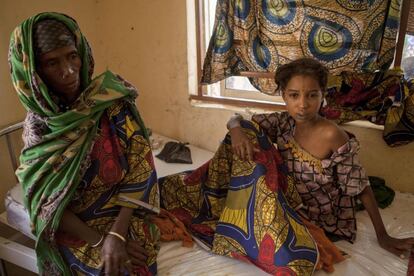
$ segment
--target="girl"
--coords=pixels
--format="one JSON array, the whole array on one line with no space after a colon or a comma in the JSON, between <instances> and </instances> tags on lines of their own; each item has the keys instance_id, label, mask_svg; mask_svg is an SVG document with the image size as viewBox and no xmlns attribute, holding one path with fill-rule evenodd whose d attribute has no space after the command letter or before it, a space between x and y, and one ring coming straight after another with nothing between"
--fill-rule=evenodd
<instances>
[{"instance_id":1,"label":"girl","mask_svg":"<svg viewBox=\"0 0 414 276\"><path fill-rule=\"evenodd\" d=\"M347 133L334 123L320 116L319 111L327 85L328 71L321 63L310 58L301 58L278 68L275 79L286 105L287 112L254 115L251 120L259 125L277 146L291 174L297 181L296 187L302 199L303 203L300 213L322 228L333 238L341 238L353 241L356 236L355 203L355 196L359 197L368 212L374 226L378 241L381 247L403 258L412 247L414 243L414 238L397 239L388 235L382 220L366 175L358 160L359 143L353 135ZM244 118L240 115L235 115L229 121L227 125L230 132L234 153L244 160L252 160L258 149L253 146L240 126L240 121Z\"/></svg>"}]
</instances>

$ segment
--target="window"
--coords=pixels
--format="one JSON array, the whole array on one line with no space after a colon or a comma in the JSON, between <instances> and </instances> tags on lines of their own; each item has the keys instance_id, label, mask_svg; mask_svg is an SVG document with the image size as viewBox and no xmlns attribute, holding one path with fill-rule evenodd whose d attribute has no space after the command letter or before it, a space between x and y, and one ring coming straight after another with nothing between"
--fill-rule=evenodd
<instances>
[{"instance_id":1,"label":"window","mask_svg":"<svg viewBox=\"0 0 414 276\"><path fill-rule=\"evenodd\" d=\"M191 98L214 102L231 104L241 106L258 107L283 108L284 104L281 96L270 96L260 92L250 84L250 82L247 77L239 76L234 76L214 84L199 86L197 96L192 96ZM198 22L198 26L196 32L198 32L198 42L199 59L198 66L202 67L202 66L214 25L216 4L217 0L196 0L198 6L196 6L196 19ZM199 70L201 76L201 67Z\"/></svg>"},{"instance_id":2,"label":"window","mask_svg":"<svg viewBox=\"0 0 414 276\"><path fill-rule=\"evenodd\" d=\"M284 104L281 96L269 96L259 92L250 83L247 77L239 76L241 77L230 77L218 83L205 86L198 85L198 95L192 95L191 98L210 102L225 103L241 106L258 107L266 107L274 109L284 109ZM396 48L394 63L395 66L400 66L404 69L406 77L410 77L414 78L414 1L410 0L402 0L400 27ZM217 0L195 0L195 19L197 23L196 29L197 43L197 55L198 77L201 78L201 69L214 24L215 10ZM254 73L247 73L243 75L254 75Z\"/></svg>"},{"instance_id":3,"label":"window","mask_svg":"<svg viewBox=\"0 0 414 276\"><path fill-rule=\"evenodd\" d=\"M408 16L408 20L407 25L405 29L404 41L402 53L401 63L401 67L403 68L406 78L414 78L414 1L407 1L410 6L408 10L409 10Z\"/></svg>"},{"instance_id":4,"label":"window","mask_svg":"<svg viewBox=\"0 0 414 276\"><path fill-rule=\"evenodd\" d=\"M396 47L396 51L394 63L395 66L401 66L404 72L406 78L414 78L414 1L410 0L403 0L402 2L401 13L400 26L398 39Z\"/></svg>"}]
</instances>

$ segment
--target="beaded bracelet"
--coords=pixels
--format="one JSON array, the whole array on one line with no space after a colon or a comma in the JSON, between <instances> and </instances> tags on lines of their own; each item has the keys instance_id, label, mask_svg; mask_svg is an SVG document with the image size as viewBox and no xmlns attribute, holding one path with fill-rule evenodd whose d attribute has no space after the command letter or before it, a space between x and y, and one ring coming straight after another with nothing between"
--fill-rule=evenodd
<instances>
[{"instance_id":1,"label":"beaded bracelet","mask_svg":"<svg viewBox=\"0 0 414 276\"><path fill-rule=\"evenodd\" d=\"M92 245L90 245L91 248L95 248L99 246L103 243L104 239L104 235L102 235L99 241L96 243Z\"/></svg>"},{"instance_id":2,"label":"beaded bracelet","mask_svg":"<svg viewBox=\"0 0 414 276\"><path fill-rule=\"evenodd\" d=\"M109 231L108 234L116 237L123 241L125 243L126 243L126 239L121 235L118 233L111 231Z\"/></svg>"}]
</instances>

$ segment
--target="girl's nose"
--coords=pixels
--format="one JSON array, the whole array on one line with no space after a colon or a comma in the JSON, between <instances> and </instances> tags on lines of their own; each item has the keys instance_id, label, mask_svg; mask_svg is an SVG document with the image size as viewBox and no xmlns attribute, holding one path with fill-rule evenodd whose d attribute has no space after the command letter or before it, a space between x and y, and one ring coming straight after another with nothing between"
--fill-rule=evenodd
<instances>
[{"instance_id":1,"label":"girl's nose","mask_svg":"<svg viewBox=\"0 0 414 276\"><path fill-rule=\"evenodd\" d=\"M303 109L306 108L307 108L308 104L306 97L302 96L301 98L300 96L299 107Z\"/></svg>"}]
</instances>

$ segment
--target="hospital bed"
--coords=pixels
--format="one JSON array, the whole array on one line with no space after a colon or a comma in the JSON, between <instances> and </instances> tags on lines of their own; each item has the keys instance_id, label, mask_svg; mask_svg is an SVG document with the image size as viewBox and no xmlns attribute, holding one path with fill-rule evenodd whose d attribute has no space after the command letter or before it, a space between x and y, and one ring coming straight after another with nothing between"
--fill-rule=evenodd
<instances>
[{"instance_id":1,"label":"hospital bed","mask_svg":"<svg viewBox=\"0 0 414 276\"><path fill-rule=\"evenodd\" d=\"M352 276L373 275L377 276L406 275L408 261L393 255L379 247L370 219L365 211L357 212L358 228L357 241L353 244L343 241L335 243L338 247L348 253L350 257L340 264L335 265L335 272L329 275L344 276ZM255 266L227 257L215 255L203 249L196 244L191 248L181 247L181 242L174 242L162 243L157 261L159 275L254 275L258 276L267 274ZM22 190L20 185L15 183L0 183L11 188L3 200L7 210L0 215L0 222L15 229L15 233L7 237L0 233L0 275L6 275L3 260L37 273L36 258L33 243L29 241L34 238L30 231L29 224L29 218L22 202ZM395 200L390 207L380 211L389 233L394 236L403 237L414 236L414 194L396 192ZM189 145L192 154L193 164L168 164L155 157L155 165L159 177L196 168L203 164L213 156L212 152ZM0 139L6 139L10 159L13 169L17 169L18 163L13 147L12 133L22 128L22 122L0 130ZM154 134L151 138L155 144L161 145L172 139L160 135ZM317 271L315 275L328 275L322 271ZM154 150L154 156L160 151L160 147Z\"/></svg>"}]
</instances>

